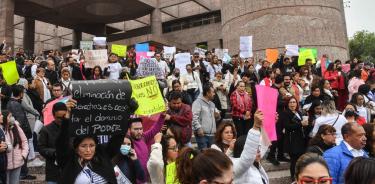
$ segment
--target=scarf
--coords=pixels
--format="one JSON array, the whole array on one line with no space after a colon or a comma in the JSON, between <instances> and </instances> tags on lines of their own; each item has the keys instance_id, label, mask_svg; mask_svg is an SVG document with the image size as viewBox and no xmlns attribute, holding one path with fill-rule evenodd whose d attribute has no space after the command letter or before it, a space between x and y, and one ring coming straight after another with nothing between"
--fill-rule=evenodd
<instances>
[{"instance_id":1,"label":"scarf","mask_svg":"<svg viewBox=\"0 0 375 184\"><path fill-rule=\"evenodd\" d=\"M332 98L333 98L333 96L330 90L326 89L324 89L324 93L328 95Z\"/></svg>"},{"instance_id":2,"label":"scarf","mask_svg":"<svg viewBox=\"0 0 375 184\"><path fill-rule=\"evenodd\" d=\"M241 93L237 91L239 90L236 90L235 93L236 94L237 106L238 104L240 109L244 109L246 112L246 109L250 108L248 106L247 108L247 104L246 102L250 101L250 98L247 92L243 92Z\"/></svg>"}]
</instances>

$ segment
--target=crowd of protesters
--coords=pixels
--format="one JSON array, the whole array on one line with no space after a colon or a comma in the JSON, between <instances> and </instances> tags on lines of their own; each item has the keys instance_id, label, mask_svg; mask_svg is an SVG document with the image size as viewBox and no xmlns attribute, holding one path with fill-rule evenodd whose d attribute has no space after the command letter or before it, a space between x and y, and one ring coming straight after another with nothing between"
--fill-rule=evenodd
<instances>
[{"instance_id":1,"label":"crowd of protesters","mask_svg":"<svg viewBox=\"0 0 375 184\"><path fill-rule=\"evenodd\" d=\"M164 79L158 79L168 109L161 113L149 129L143 129L144 118L136 117L129 119L129 130L123 134L110 136L108 143L99 144L96 136L80 136L73 138L69 136L70 113L77 103L73 98L65 103L59 102L53 105L52 111L53 121L37 131L37 124L43 123L43 116L46 105L55 99L71 95L72 81L83 80L120 80L137 79L136 51L132 48L127 52L126 57L119 57L113 53L108 53L108 66L103 68L99 66L91 68L85 67L85 57L81 54L71 53L63 54L53 51L38 57L26 55L21 48L14 56L4 52L0 53L0 63L15 60L20 78L17 84L9 85L0 73L0 142L0 183L18 184L21 179L32 180L36 177L28 174L28 166L45 165L46 183L53 184L156 183L206 184L211 183L221 184L240 183L269 184L269 179L267 173L262 166L262 156L276 167L281 162L290 162L290 173L291 181L299 184L308 183L358 184L359 183L375 183L375 144L374 140L375 90L375 70L372 63L355 59L347 61L333 60L324 54L315 64L308 58L305 65L298 67L298 56L289 57L282 52L276 62L272 63L264 59L242 58L237 55L232 55L229 61L225 62L211 51L207 51L204 58L198 53L192 53L191 64L186 65L186 74L180 74L180 68L175 68L174 60L163 58L163 50L156 51L154 56L161 70L166 74ZM276 128L277 140L265 145L266 138L263 127L264 114L257 107L256 85L267 86L278 90ZM346 72L342 70L342 64L350 64L350 71ZM37 160L36 153L42 155L44 161Z\"/></svg>"}]
</instances>

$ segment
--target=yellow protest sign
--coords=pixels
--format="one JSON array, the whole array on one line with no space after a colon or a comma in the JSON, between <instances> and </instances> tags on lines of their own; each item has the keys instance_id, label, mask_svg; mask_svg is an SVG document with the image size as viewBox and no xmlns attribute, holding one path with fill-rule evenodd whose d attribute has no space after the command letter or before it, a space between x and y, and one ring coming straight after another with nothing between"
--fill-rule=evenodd
<instances>
[{"instance_id":1,"label":"yellow protest sign","mask_svg":"<svg viewBox=\"0 0 375 184\"><path fill-rule=\"evenodd\" d=\"M165 103L163 98L157 81L155 76L150 76L145 78L136 80L129 80L130 83L132 87L132 97L134 97L137 101L139 106L137 110L135 112L136 115L150 115L165 111L166 110Z\"/></svg>"},{"instance_id":2,"label":"yellow protest sign","mask_svg":"<svg viewBox=\"0 0 375 184\"><path fill-rule=\"evenodd\" d=\"M4 63L0 64L0 68L2 69L2 73L4 78L8 85L12 85L18 82L19 78L19 77L16 64L15 61L11 61Z\"/></svg>"},{"instance_id":3,"label":"yellow protest sign","mask_svg":"<svg viewBox=\"0 0 375 184\"><path fill-rule=\"evenodd\" d=\"M311 59L313 64L316 62L314 55L314 53L312 49L305 49L307 50L302 50L299 52L298 65L298 66L302 66L305 65L306 61L306 59Z\"/></svg>"},{"instance_id":4,"label":"yellow protest sign","mask_svg":"<svg viewBox=\"0 0 375 184\"><path fill-rule=\"evenodd\" d=\"M122 45L113 44L112 43L111 52L116 54L121 57L125 57L126 55L127 50L127 46L126 45Z\"/></svg>"}]
</instances>

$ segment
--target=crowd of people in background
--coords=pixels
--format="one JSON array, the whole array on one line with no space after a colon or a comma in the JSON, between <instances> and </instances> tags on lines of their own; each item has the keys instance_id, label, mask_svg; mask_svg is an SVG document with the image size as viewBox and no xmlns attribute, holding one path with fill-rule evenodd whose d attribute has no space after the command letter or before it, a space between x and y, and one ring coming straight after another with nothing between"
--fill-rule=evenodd
<instances>
[{"instance_id":1,"label":"crowd of people in background","mask_svg":"<svg viewBox=\"0 0 375 184\"><path fill-rule=\"evenodd\" d=\"M131 47L124 58L112 53L108 53L108 66L103 68L99 66L86 68L83 54L77 56L70 52L63 54L57 51L51 51L45 55L37 57L25 54L22 48L14 55L1 52L0 63L15 60L20 78L17 84L8 85L0 73L0 126L0 183L17 184L20 179L32 180L36 177L28 174L28 166L45 165L46 183L51 184L61 183L68 184L93 183L97 184L112 183L160 183L203 184L214 183L219 184L242 183L269 184L269 179L267 173L262 166L263 157L277 167L282 162L290 162L290 181L298 184L307 183L359 184L360 183L375 183L375 133L375 73L374 64L356 59L345 61L333 60L325 54L314 63L308 58L305 65L298 67L298 57L289 57L283 52L274 64L264 59L242 58L237 55L232 55L229 61L225 62L211 51L207 51L204 58L198 53L191 53L191 63L186 66L186 74L181 74L180 69L175 67L174 61L163 57L163 50L156 50L154 57L162 71L167 75L158 81L168 107L166 112L160 114L158 118L148 130L144 129L143 118L137 117L129 119L129 130L120 135L112 135L107 144L99 144L97 138L93 136L75 137L71 143L68 131L70 124L70 112L76 105L76 101L71 99L65 103L60 102L53 105L52 114L54 120L40 130L36 130L37 124L43 123L44 108L53 100L71 95L72 81L83 80L120 80L137 79L137 65L135 49ZM276 128L277 140L268 145L264 145L263 113L258 110L255 85L267 86L278 90ZM345 73L342 69L342 64L350 64L350 71ZM37 159L36 153L42 155L44 162ZM321 68L323 59L326 63L325 71Z\"/></svg>"}]
</instances>

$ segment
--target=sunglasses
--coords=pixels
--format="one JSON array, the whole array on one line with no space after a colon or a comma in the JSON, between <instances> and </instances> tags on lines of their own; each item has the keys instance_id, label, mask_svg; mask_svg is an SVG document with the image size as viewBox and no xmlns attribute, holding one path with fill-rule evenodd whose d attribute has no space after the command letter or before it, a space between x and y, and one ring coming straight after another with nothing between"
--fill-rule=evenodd
<instances>
[{"instance_id":1,"label":"sunglasses","mask_svg":"<svg viewBox=\"0 0 375 184\"><path fill-rule=\"evenodd\" d=\"M309 178L304 178L300 179L300 183L303 184L332 184L332 178L328 178L328 177L326 178L321 178L317 179Z\"/></svg>"}]
</instances>

